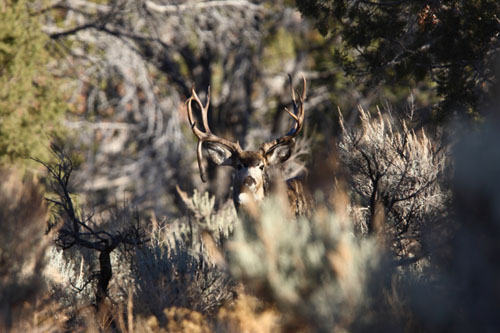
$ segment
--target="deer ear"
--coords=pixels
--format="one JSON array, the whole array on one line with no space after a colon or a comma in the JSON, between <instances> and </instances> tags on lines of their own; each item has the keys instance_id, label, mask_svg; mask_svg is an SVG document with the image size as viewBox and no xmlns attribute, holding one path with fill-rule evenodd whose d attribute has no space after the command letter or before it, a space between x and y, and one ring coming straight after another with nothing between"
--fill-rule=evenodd
<instances>
[{"instance_id":1,"label":"deer ear","mask_svg":"<svg viewBox=\"0 0 500 333\"><path fill-rule=\"evenodd\" d=\"M294 140L289 141L277 144L272 147L265 152L265 156L268 165L272 165L282 163L286 161L290 157L294 147Z\"/></svg>"},{"instance_id":2,"label":"deer ear","mask_svg":"<svg viewBox=\"0 0 500 333\"><path fill-rule=\"evenodd\" d=\"M210 142L205 144L207 145L206 146L209 157L212 161L218 165L232 165L232 154L230 150L228 148L221 144Z\"/></svg>"}]
</instances>

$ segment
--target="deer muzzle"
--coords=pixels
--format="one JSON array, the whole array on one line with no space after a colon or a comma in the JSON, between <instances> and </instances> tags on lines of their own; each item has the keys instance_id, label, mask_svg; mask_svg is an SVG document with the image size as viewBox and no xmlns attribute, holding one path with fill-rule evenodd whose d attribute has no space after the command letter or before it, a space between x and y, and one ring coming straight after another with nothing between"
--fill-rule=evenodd
<instances>
[{"instance_id":1,"label":"deer muzzle","mask_svg":"<svg viewBox=\"0 0 500 333\"><path fill-rule=\"evenodd\" d=\"M256 182L254 178L250 176L247 176L243 181L242 185L246 187L250 188L256 185Z\"/></svg>"}]
</instances>

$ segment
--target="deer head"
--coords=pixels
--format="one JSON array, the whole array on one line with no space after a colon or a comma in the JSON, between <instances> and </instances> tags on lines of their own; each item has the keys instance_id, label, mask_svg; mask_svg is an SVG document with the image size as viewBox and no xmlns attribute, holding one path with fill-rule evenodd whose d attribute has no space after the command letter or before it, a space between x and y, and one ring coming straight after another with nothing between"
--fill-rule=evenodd
<instances>
[{"instance_id":1,"label":"deer head","mask_svg":"<svg viewBox=\"0 0 500 333\"><path fill-rule=\"evenodd\" d=\"M202 149L206 149L210 159L218 165L225 165L233 167L235 171L233 181L233 198L236 208L250 201L255 202L261 201L268 192L269 188L269 168L283 163L291 156L295 143L294 139L303 127L304 115L304 101L306 97L306 81L303 76L303 89L297 101L293 88L291 76L289 75L293 108L293 112L284 109L294 120L292 127L287 134L272 141L262 143L258 151L243 150L238 141L234 142L217 136L210 129L208 122L208 113L210 98L210 89L209 87L205 106L201 101L193 87L191 92L192 96L186 101L189 121L193 132L198 137L197 156L201 179L206 183L206 168L203 162ZM192 103L197 103L201 111L204 132L198 128L193 116Z\"/></svg>"}]
</instances>

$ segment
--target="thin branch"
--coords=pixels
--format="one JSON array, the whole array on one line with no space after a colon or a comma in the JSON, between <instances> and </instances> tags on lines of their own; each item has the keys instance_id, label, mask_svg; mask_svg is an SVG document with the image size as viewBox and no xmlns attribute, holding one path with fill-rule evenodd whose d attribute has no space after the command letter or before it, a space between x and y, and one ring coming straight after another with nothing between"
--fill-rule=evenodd
<instances>
[{"instance_id":1,"label":"thin branch","mask_svg":"<svg viewBox=\"0 0 500 333\"><path fill-rule=\"evenodd\" d=\"M364 0L358 0L358 2L369 5L374 6L390 7L394 6L398 6L407 1L405 0L396 1L386 2L380 2Z\"/></svg>"},{"instance_id":2,"label":"thin branch","mask_svg":"<svg viewBox=\"0 0 500 333\"><path fill-rule=\"evenodd\" d=\"M75 34L80 31L85 30L92 28L97 28L97 26L95 22L84 24L83 25L75 27L71 29L59 32L53 33L48 32L46 29L42 29L48 34L51 39L57 39L71 35Z\"/></svg>"},{"instance_id":3,"label":"thin branch","mask_svg":"<svg viewBox=\"0 0 500 333\"><path fill-rule=\"evenodd\" d=\"M161 5L157 4L152 1L146 1L145 5L147 9L163 14L168 13L176 13L189 10L197 10L210 8L217 7L244 7L255 10L264 11L265 9L264 7L247 1L239 0L229 0L227 1L216 1L198 2L186 4L174 5Z\"/></svg>"}]
</instances>

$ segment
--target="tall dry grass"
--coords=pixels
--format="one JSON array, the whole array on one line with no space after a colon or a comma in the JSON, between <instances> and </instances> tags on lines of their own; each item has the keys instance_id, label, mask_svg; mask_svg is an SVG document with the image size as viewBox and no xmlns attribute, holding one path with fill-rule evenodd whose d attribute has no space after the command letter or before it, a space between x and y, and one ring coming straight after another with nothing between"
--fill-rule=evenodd
<instances>
[{"instance_id":1,"label":"tall dry grass","mask_svg":"<svg viewBox=\"0 0 500 333\"><path fill-rule=\"evenodd\" d=\"M48 216L48 209L44 202L44 195L40 186L35 181L27 179L23 180L14 170L0 169L0 331L7 331L20 332L27 331L50 332L61 331L66 318L64 314L60 312L60 305L52 298L42 273L46 264L46 252L51 240L50 235L45 234Z\"/></svg>"}]
</instances>

